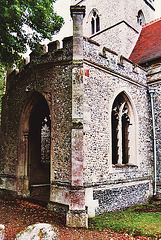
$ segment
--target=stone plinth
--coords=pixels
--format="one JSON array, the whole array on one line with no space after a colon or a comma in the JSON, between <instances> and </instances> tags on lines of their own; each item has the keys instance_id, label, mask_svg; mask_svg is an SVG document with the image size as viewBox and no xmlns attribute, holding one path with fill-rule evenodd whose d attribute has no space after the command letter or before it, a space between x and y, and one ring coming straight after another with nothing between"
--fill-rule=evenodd
<instances>
[{"instance_id":1,"label":"stone plinth","mask_svg":"<svg viewBox=\"0 0 161 240\"><path fill-rule=\"evenodd\" d=\"M66 218L66 226L71 227L76 227L80 228L78 227L88 228L88 216L86 212L87 211L79 210L81 211L75 210L71 210L69 211L68 212Z\"/></svg>"}]
</instances>

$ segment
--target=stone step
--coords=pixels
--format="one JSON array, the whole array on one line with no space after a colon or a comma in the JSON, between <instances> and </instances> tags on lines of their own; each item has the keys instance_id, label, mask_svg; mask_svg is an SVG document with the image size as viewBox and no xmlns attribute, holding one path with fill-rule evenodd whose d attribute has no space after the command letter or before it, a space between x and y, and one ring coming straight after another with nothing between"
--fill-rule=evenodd
<instances>
[{"instance_id":1,"label":"stone step","mask_svg":"<svg viewBox=\"0 0 161 240\"><path fill-rule=\"evenodd\" d=\"M31 199L36 199L36 200L48 202L49 201L50 193L50 185L48 184L34 184L36 185L32 185L30 188L30 193L31 193L30 195Z\"/></svg>"}]
</instances>

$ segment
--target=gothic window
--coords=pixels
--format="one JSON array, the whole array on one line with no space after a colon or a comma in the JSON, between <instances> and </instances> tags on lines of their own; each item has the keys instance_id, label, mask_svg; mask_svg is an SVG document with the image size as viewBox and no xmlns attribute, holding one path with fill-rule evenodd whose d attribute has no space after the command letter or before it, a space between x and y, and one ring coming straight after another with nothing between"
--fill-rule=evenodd
<instances>
[{"instance_id":1,"label":"gothic window","mask_svg":"<svg viewBox=\"0 0 161 240\"><path fill-rule=\"evenodd\" d=\"M112 111L112 160L112 164L127 164L129 163L130 145L130 126L132 125L130 117L130 107L129 103L127 99L122 92L116 98L113 104Z\"/></svg>"},{"instance_id":2,"label":"gothic window","mask_svg":"<svg viewBox=\"0 0 161 240\"><path fill-rule=\"evenodd\" d=\"M144 23L145 25L145 20L144 15L142 11L143 10L139 10L138 12L137 19L137 23L142 26Z\"/></svg>"},{"instance_id":3,"label":"gothic window","mask_svg":"<svg viewBox=\"0 0 161 240\"><path fill-rule=\"evenodd\" d=\"M99 31L100 31L100 18L96 11L97 10L93 10L92 12L91 25L91 33L92 35Z\"/></svg>"}]
</instances>

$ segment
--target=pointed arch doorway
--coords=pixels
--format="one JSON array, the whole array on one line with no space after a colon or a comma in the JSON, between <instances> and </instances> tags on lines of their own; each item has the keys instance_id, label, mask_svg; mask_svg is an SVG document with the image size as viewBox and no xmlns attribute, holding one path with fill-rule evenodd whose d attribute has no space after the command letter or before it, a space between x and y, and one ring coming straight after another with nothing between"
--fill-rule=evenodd
<instances>
[{"instance_id":1,"label":"pointed arch doorway","mask_svg":"<svg viewBox=\"0 0 161 240\"><path fill-rule=\"evenodd\" d=\"M25 186L26 190L29 190L30 194L30 198L42 201L48 201L50 193L50 160L51 138L51 127L50 112L48 104L46 100L43 95L37 92L31 93L31 95L24 108L21 119L20 128L21 139L23 139L23 144L26 146L21 149L20 160L21 170L23 167L23 177L28 180L28 186Z\"/></svg>"}]
</instances>

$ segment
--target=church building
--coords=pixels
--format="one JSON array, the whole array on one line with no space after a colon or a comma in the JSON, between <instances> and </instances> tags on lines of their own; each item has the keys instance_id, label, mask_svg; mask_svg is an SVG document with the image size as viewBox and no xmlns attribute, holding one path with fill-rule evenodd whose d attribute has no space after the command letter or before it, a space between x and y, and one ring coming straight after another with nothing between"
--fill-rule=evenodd
<instances>
[{"instance_id":1,"label":"church building","mask_svg":"<svg viewBox=\"0 0 161 240\"><path fill-rule=\"evenodd\" d=\"M49 209L65 216L67 227L88 227L88 218L110 211L116 211L132 205L144 203L153 196L157 197L161 195L161 57L161 19L154 20L154 0L139 0L135 1L123 0L110 1L106 0L73 0L70 9L73 25L73 36L63 38L63 45L62 49L58 40L48 44L48 50L43 46L44 54L30 53L30 61L21 72L13 71L7 76L6 93L3 98L0 138L0 191L21 197L46 201Z\"/></svg>"}]
</instances>

